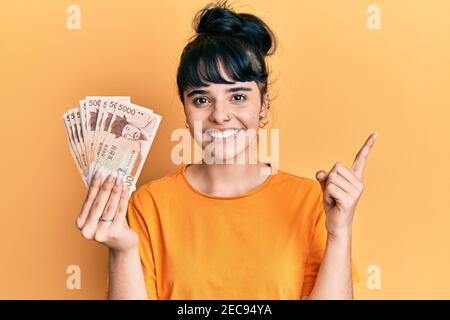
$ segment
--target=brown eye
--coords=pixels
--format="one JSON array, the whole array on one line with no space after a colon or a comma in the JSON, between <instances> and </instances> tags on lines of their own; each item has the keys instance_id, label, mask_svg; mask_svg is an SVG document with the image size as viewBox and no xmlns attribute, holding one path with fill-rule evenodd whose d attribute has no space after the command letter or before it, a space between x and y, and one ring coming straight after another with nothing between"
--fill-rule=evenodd
<instances>
[{"instance_id":1,"label":"brown eye","mask_svg":"<svg viewBox=\"0 0 450 320\"><path fill-rule=\"evenodd\" d=\"M235 101L244 101L246 100L246 96L241 94L236 94L238 95L234 95L233 98L240 97L240 98Z\"/></svg>"},{"instance_id":2,"label":"brown eye","mask_svg":"<svg viewBox=\"0 0 450 320\"><path fill-rule=\"evenodd\" d=\"M204 103L206 103L207 99L204 97L201 97L193 99L193 103L196 105L200 105Z\"/></svg>"}]
</instances>

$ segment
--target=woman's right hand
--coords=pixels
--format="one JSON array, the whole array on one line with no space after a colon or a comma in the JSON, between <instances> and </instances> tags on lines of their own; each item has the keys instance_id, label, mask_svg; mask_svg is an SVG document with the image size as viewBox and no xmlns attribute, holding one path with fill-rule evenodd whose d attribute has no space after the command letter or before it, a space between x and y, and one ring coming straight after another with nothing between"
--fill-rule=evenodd
<instances>
[{"instance_id":1,"label":"woman's right hand","mask_svg":"<svg viewBox=\"0 0 450 320\"><path fill-rule=\"evenodd\" d=\"M76 223L84 238L94 240L107 246L115 253L125 253L138 247L138 236L128 225L126 218L129 195L129 188L126 186L121 177L117 177L114 173L110 174L102 183L102 170L97 170L90 185L79 216Z\"/></svg>"}]
</instances>

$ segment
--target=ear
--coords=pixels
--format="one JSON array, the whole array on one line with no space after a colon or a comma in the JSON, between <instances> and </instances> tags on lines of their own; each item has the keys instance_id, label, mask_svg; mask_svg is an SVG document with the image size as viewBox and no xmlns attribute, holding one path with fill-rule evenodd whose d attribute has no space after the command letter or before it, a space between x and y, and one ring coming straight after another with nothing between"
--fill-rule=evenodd
<instances>
[{"instance_id":1,"label":"ear","mask_svg":"<svg viewBox=\"0 0 450 320\"><path fill-rule=\"evenodd\" d=\"M261 109L260 114L265 117L267 112L270 107L270 103L269 94L267 91L263 96L263 100Z\"/></svg>"}]
</instances>

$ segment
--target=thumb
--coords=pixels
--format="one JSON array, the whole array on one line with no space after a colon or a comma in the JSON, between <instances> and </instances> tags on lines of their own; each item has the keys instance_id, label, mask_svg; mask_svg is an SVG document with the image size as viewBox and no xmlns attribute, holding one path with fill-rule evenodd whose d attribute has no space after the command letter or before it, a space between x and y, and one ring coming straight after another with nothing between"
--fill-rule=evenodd
<instances>
[{"instance_id":1,"label":"thumb","mask_svg":"<svg viewBox=\"0 0 450 320\"><path fill-rule=\"evenodd\" d=\"M323 170L318 170L320 171L316 172L316 178L319 182L321 186L322 190L323 192L326 186L325 184L328 177L328 173L327 172Z\"/></svg>"},{"instance_id":2,"label":"thumb","mask_svg":"<svg viewBox=\"0 0 450 320\"><path fill-rule=\"evenodd\" d=\"M331 197L329 193L325 194L325 192L326 184L329 173L323 170L321 170L316 173L316 178L320 183L322 191L324 195L324 202L325 208L328 208L332 206L334 202L333 198Z\"/></svg>"}]
</instances>

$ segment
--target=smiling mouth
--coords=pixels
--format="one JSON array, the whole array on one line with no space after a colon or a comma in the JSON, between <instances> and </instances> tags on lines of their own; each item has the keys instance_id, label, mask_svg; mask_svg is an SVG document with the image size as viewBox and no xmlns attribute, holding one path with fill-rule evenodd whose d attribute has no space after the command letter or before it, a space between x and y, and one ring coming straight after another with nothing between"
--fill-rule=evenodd
<instances>
[{"instance_id":1,"label":"smiling mouth","mask_svg":"<svg viewBox=\"0 0 450 320\"><path fill-rule=\"evenodd\" d=\"M239 129L216 130L207 130L204 134L205 141L206 140L214 142L225 142L234 139L240 132L244 130L243 128Z\"/></svg>"}]
</instances>

